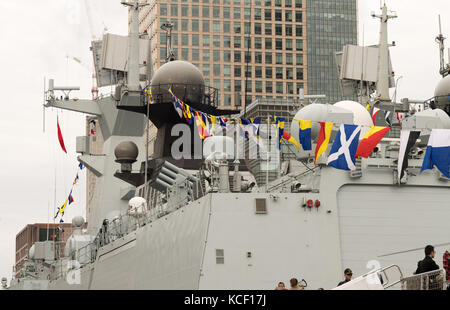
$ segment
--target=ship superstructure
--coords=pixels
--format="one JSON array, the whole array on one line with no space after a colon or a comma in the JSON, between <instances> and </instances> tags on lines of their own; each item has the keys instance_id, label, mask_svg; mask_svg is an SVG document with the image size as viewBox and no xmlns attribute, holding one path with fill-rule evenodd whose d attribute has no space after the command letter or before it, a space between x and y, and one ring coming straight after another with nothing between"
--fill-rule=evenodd
<instances>
[{"instance_id":1,"label":"ship superstructure","mask_svg":"<svg viewBox=\"0 0 450 310\"><path fill-rule=\"evenodd\" d=\"M118 79L115 95L91 101L57 100L54 91L67 89L50 86L47 99L48 106L78 111L97 116L105 138L104 155L93 157L85 150L78 159L101 179L95 193L92 219L83 232L84 219L73 219L73 234L66 244L64 257L56 261L47 242L36 244L30 261L25 264L26 276L12 280L11 288L42 289L272 289L279 280L295 277L306 280L308 287L332 289L339 281L342 270L350 266L354 273L370 280L357 288L379 289L400 287L402 278L415 270L417 257L400 251L431 243L438 245L446 245L450 209L447 205L450 181L435 169L420 173L425 149L432 129L441 128L450 129L450 118L442 109L432 109L430 102L423 102L426 110L418 112L413 104L392 102L389 93L391 74L387 38L388 13L386 5L382 9L380 43L376 52L378 59L375 80L370 77L370 68L360 67L362 79L357 91L372 106L391 113L401 112L408 113L392 135L382 140L370 157L356 160L356 170L344 171L327 166L325 157L320 158L315 165L313 151L300 151L284 146L281 151L292 156L278 156L276 133L271 124L262 124L259 132L264 145L258 158L253 158L251 167L239 154L238 135L210 137L201 142L195 129L190 132L192 148L184 158L174 158L171 152L177 141L171 133L181 122L174 108L169 90L197 109L218 116L234 113L217 109L210 104L211 92L206 89L200 72L189 63L169 60L154 75L150 84L141 86L137 19L140 3L130 2L131 29L127 71L109 72ZM332 141L342 123L369 127L374 125L371 115L360 102L345 101L334 104L306 104L294 115L296 119L335 123ZM420 138L409 154L409 165L403 178L398 178L399 129L421 130ZM158 128L158 149L152 158L146 157L142 138L146 119L150 119ZM370 50L347 47L341 58L349 60L346 50L370 54ZM319 126L315 122L312 127L313 150L319 135ZM257 165L259 171L267 171L267 178L251 175ZM291 135L300 130L296 121L290 124ZM200 158L195 158L197 144L200 148ZM78 139L81 151L86 138ZM437 257L441 254L443 247L437 247ZM149 99L146 90L151 90L153 99ZM43 270L37 277L33 270ZM366 97L360 87L366 87ZM273 178L273 171L278 171L278 176ZM388 276L388 270L398 274Z\"/></svg>"}]
</instances>

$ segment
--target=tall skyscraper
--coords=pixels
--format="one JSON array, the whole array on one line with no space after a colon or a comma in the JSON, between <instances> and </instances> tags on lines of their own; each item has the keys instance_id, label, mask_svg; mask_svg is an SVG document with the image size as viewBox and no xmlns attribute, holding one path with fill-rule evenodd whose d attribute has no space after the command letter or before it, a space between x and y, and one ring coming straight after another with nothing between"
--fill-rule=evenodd
<instances>
[{"instance_id":1,"label":"tall skyscraper","mask_svg":"<svg viewBox=\"0 0 450 310\"><path fill-rule=\"evenodd\" d=\"M307 48L308 69L307 80L309 94L326 94L329 102L333 103L342 99L338 86L336 66L334 58L334 53L342 50L343 46L347 44L357 45L358 28L357 21L357 0L307 0L306 8Z\"/></svg>"},{"instance_id":2,"label":"tall skyscraper","mask_svg":"<svg viewBox=\"0 0 450 310\"><path fill-rule=\"evenodd\" d=\"M306 94L326 94L332 101L339 98L333 53L341 50L344 44L355 44L357 40L357 0L189 0L147 0L151 5L140 10L140 31L148 30L151 40L152 63L154 71L165 63L167 48L167 33L160 27L169 20L175 25L172 32L172 44L177 58L191 62L203 72L207 85L219 89L219 104L223 107L243 108L245 97L248 105L258 98L292 99L298 97L299 89L303 88Z\"/></svg>"}]
</instances>

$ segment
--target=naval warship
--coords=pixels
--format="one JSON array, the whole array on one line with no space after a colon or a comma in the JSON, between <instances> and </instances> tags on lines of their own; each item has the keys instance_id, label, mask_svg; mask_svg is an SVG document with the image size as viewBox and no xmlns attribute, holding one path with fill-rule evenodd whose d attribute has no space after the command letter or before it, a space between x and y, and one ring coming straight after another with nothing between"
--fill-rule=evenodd
<instances>
[{"instance_id":1,"label":"naval warship","mask_svg":"<svg viewBox=\"0 0 450 310\"><path fill-rule=\"evenodd\" d=\"M359 101L344 101L333 104L312 103L301 97L294 119L311 120L313 150L319 135L319 122L334 122L332 142L341 123L364 126L385 125L387 115L392 124L389 135L383 138L368 158L358 158L352 171L337 170L327 165L323 156L315 164L313 151L297 150L283 141L280 152L277 148L276 129L270 122L259 125L262 144L238 143L240 134L216 135L201 141L194 124L186 125L175 110L171 93L196 110L218 117L245 116L245 112L220 109L214 106L214 90L206 87L201 72L190 63L176 60L169 45L166 62L151 77L141 47L149 38L138 31L138 11L145 3L123 2L130 11L130 35L124 38L105 35L104 40L92 42L98 84L115 85L115 93L90 100L71 99L68 94L73 88L57 86L50 80L44 106L85 113L96 117L105 141L101 155L90 155L87 137L77 137L78 161L97 177L89 223L79 216L72 220L73 232L62 253L55 253L54 241L38 242L30 249L29 258L7 286L6 279L2 281L4 288L34 290L162 289L176 290L233 289L273 289L278 281L295 277L302 279L306 288L335 289L345 268L350 267L357 277L339 289L408 289L407 280L411 278L422 254L417 250L430 243L435 245L439 258L448 242L449 196L450 180L435 169L419 173L431 129L450 128L450 75L443 57L444 37L440 35L442 81L438 85L432 100L392 100L388 92L394 85L388 40L388 21L396 16L383 7L379 16L381 26L379 46L347 46L336 57L342 93L357 94ZM408 166L403 177L398 177L399 138L401 129L420 130L420 137L408 155ZM121 40L127 44L125 66L107 67L108 48ZM158 129L154 153L148 157L148 132L145 124L150 120ZM180 148L175 132L181 131L185 128L188 142ZM373 119L365 105L384 111ZM299 123L293 121L287 129L293 134L299 131ZM244 155L260 147L262 155L250 158ZM406 114L401 123L394 121L396 112ZM175 148L185 155L173 154ZM171 24L166 25L170 36Z\"/></svg>"}]
</instances>

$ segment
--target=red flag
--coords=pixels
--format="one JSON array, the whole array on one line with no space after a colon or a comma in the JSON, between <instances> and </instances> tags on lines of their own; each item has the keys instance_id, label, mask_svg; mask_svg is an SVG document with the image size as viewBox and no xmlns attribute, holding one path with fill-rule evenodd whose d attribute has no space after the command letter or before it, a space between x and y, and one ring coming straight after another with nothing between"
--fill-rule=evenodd
<instances>
[{"instance_id":1,"label":"red flag","mask_svg":"<svg viewBox=\"0 0 450 310\"><path fill-rule=\"evenodd\" d=\"M58 138L59 142L62 149L65 153L67 153L61 131L59 124L59 120L57 115L57 122Z\"/></svg>"},{"instance_id":2,"label":"red flag","mask_svg":"<svg viewBox=\"0 0 450 310\"><path fill-rule=\"evenodd\" d=\"M91 129L91 134L94 135L95 135L95 133L93 129Z\"/></svg>"}]
</instances>

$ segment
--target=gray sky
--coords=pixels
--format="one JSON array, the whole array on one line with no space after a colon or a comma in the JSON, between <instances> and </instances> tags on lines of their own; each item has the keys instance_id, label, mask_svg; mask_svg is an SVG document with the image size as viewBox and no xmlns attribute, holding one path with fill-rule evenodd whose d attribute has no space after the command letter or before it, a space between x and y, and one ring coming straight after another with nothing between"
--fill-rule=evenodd
<instances>
[{"instance_id":1,"label":"gray sky","mask_svg":"<svg viewBox=\"0 0 450 310\"><path fill-rule=\"evenodd\" d=\"M0 275L10 278L15 254L15 236L26 224L46 222L54 216L55 175L56 179L56 205L62 204L67 196L77 169L74 137L84 135L85 117L72 112L59 112L60 123L68 154L62 152L57 141L56 126L56 110L46 110L46 133L42 129L43 78L54 78L56 85L74 85L81 86L82 91L75 93L77 97L89 98L91 85L90 71L66 58L67 54L81 58L90 66L90 34L83 1L77 0L0 0L0 70L0 92L2 96L2 112L0 116L0 140L3 146L0 155L0 254ZM389 41L396 41L397 47L391 49L392 60L397 76L405 76L399 81L398 98L428 99L433 96L434 88L440 78L438 71L439 67L438 48L434 40L438 32L437 15L442 14L444 35L450 36L450 2L446 0L433 0L426 4L419 0L392 0L387 2L392 10L397 11L399 18L390 23ZM98 34L102 33L104 23L112 33L123 34L127 33L127 13L118 0L94 0L93 4L94 32ZM379 12L379 0L360 0L360 42L364 25L364 44L369 45L378 43L379 21L370 17L370 11ZM66 223L77 215L85 215L85 173L82 173L73 194L75 203L68 207L65 216Z\"/></svg>"}]
</instances>

